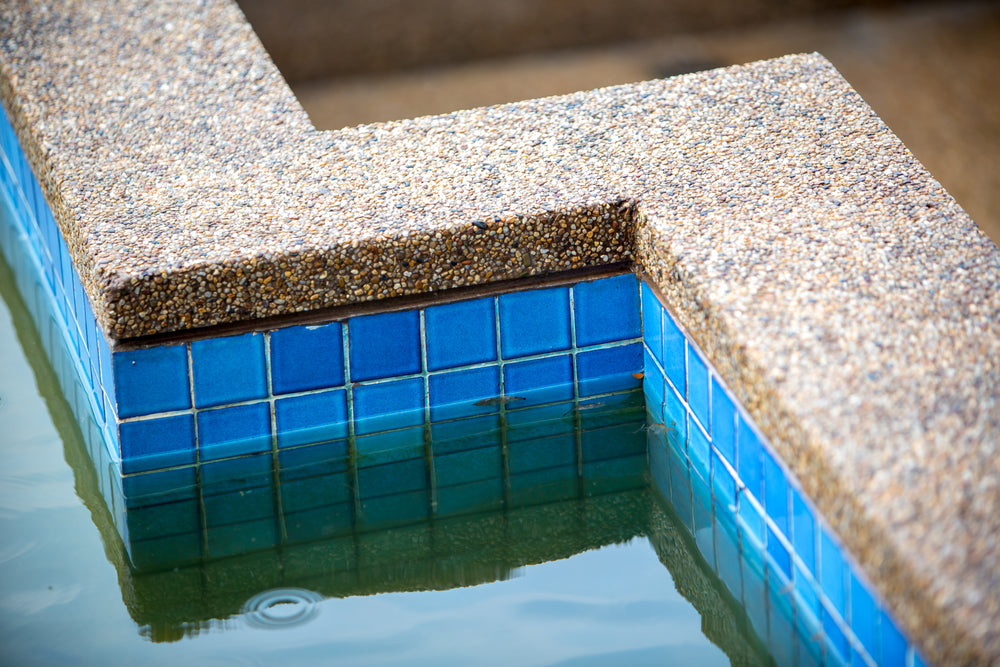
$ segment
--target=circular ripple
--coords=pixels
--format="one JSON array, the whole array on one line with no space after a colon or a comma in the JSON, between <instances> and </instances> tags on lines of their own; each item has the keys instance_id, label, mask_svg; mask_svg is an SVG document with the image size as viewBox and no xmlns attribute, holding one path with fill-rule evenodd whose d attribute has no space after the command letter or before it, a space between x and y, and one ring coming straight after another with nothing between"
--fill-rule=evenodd
<instances>
[{"instance_id":1,"label":"circular ripple","mask_svg":"<svg viewBox=\"0 0 1000 667\"><path fill-rule=\"evenodd\" d=\"M313 619L319 612L318 603L324 598L313 591L297 588L281 588L262 592L249 599L245 604L242 611L247 624L255 627L272 629L289 627L303 624Z\"/></svg>"}]
</instances>

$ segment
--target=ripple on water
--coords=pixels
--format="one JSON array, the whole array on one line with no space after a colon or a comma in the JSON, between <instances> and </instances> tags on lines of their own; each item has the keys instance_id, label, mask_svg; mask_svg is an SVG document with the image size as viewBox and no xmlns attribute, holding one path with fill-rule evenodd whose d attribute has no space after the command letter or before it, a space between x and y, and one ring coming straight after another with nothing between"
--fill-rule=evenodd
<instances>
[{"instance_id":1,"label":"ripple on water","mask_svg":"<svg viewBox=\"0 0 1000 667\"><path fill-rule=\"evenodd\" d=\"M313 619L319 612L318 604L324 598L315 592L299 588L278 588L259 593L248 600L243 606L242 613L247 624L254 627L272 629L284 628L304 624Z\"/></svg>"}]
</instances>

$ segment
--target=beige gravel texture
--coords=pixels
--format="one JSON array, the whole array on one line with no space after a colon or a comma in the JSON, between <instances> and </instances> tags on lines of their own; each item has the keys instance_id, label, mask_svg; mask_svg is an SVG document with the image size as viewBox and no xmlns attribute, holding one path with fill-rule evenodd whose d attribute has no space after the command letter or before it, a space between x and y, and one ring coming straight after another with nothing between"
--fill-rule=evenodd
<instances>
[{"instance_id":1,"label":"beige gravel texture","mask_svg":"<svg viewBox=\"0 0 1000 667\"><path fill-rule=\"evenodd\" d=\"M863 567L889 606L932 662L1000 662L1000 457L1000 252L823 57L802 55L626 86L445 115L327 132L316 132L235 6L223 0L162 3L59 0L45 4L5 2L0 20L0 93L66 238L100 323L111 339L178 331L634 259L721 373Z\"/></svg>"}]
</instances>

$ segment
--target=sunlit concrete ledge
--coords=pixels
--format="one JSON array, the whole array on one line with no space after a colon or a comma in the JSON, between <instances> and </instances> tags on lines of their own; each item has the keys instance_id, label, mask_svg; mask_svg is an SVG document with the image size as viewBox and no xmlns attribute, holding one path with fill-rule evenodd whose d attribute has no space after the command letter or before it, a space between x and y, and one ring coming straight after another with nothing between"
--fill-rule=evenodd
<instances>
[{"instance_id":1,"label":"sunlit concrete ledge","mask_svg":"<svg viewBox=\"0 0 1000 667\"><path fill-rule=\"evenodd\" d=\"M64 237L104 334L112 346L141 344L144 336L167 337L309 313L322 320L345 306L629 261L648 279L722 374L861 565L900 622L931 660L950 663L1000 661L1000 456L1000 253L821 55L801 55L663 80L337 132L316 132L235 5L221 0L148 3L6 2L0 17L0 95Z\"/></svg>"}]
</instances>

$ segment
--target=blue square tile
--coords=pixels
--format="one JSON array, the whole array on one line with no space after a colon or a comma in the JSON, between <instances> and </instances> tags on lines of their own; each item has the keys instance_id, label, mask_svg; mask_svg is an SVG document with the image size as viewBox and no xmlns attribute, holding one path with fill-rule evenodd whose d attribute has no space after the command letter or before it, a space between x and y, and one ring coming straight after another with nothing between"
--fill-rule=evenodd
<instances>
[{"instance_id":1,"label":"blue square tile","mask_svg":"<svg viewBox=\"0 0 1000 667\"><path fill-rule=\"evenodd\" d=\"M740 489L738 500L738 515L741 523L746 529L742 531L744 549L750 549L763 550L765 525L764 520L758 508L749 499L745 489Z\"/></svg>"},{"instance_id":2,"label":"blue square tile","mask_svg":"<svg viewBox=\"0 0 1000 667\"><path fill-rule=\"evenodd\" d=\"M688 394L687 399L690 407L701 424L708 430L710 426L710 401L709 397L710 387L710 379L707 364L693 346L688 345Z\"/></svg>"},{"instance_id":3,"label":"blue square tile","mask_svg":"<svg viewBox=\"0 0 1000 667\"><path fill-rule=\"evenodd\" d=\"M356 434L360 435L420 425L424 423L424 383L421 377L375 384L355 386L353 392L355 428Z\"/></svg>"},{"instance_id":4,"label":"blue square tile","mask_svg":"<svg viewBox=\"0 0 1000 667\"><path fill-rule=\"evenodd\" d=\"M850 660L851 656L850 646L844 633L834 617L830 613L824 604L821 608L821 619L823 631L826 635L827 644L836 652L839 660L846 662Z\"/></svg>"},{"instance_id":5,"label":"blue square tile","mask_svg":"<svg viewBox=\"0 0 1000 667\"><path fill-rule=\"evenodd\" d=\"M682 397L686 397L687 393L686 366L685 362L686 356L685 350L686 346L686 340L684 335L666 310L661 308L662 314L662 335L663 353L662 364L668 379L678 391Z\"/></svg>"},{"instance_id":6,"label":"blue square tile","mask_svg":"<svg viewBox=\"0 0 1000 667\"><path fill-rule=\"evenodd\" d=\"M636 278L632 273L578 284L573 287L577 347L581 347L629 339L638 338L641 334L641 327L639 305L639 294Z\"/></svg>"},{"instance_id":7,"label":"blue square tile","mask_svg":"<svg viewBox=\"0 0 1000 667\"><path fill-rule=\"evenodd\" d=\"M741 563L744 590L743 605L752 626L758 637L767 638L767 595L763 569L755 568L753 562L743 559Z\"/></svg>"},{"instance_id":8,"label":"blue square tile","mask_svg":"<svg viewBox=\"0 0 1000 667\"><path fill-rule=\"evenodd\" d=\"M880 621L880 664L886 667L904 667L906 663L907 642L903 634L890 616L886 611L882 611Z\"/></svg>"},{"instance_id":9,"label":"blue square tile","mask_svg":"<svg viewBox=\"0 0 1000 667\"><path fill-rule=\"evenodd\" d=\"M277 394L343 386L345 382L342 323L333 322L324 325L287 327L270 333L270 357L272 380L272 393Z\"/></svg>"},{"instance_id":10,"label":"blue square tile","mask_svg":"<svg viewBox=\"0 0 1000 667\"><path fill-rule=\"evenodd\" d=\"M881 615L873 596L866 586L851 572L849 577L850 583L850 626L866 651L880 665L879 644L880 634L879 621Z\"/></svg>"},{"instance_id":11,"label":"blue square tile","mask_svg":"<svg viewBox=\"0 0 1000 667\"><path fill-rule=\"evenodd\" d=\"M435 515L439 517L457 515L500 511L503 506L503 487L502 478L496 478L473 482L465 484L437 488L437 503Z\"/></svg>"},{"instance_id":12,"label":"blue square tile","mask_svg":"<svg viewBox=\"0 0 1000 667\"><path fill-rule=\"evenodd\" d=\"M569 293L569 289L564 287L504 294L498 297L500 321L501 349L504 358L507 359L571 348Z\"/></svg>"},{"instance_id":13,"label":"blue square tile","mask_svg":"<svg viewBox=\"0 0 1000 667\"><path fill-rule=\"evenodd\" d=\"M736 481L726 466L717 452L713 450L712 455L712 479L713 491L717 498L721 500L730 513L736 512L736 500L737 488Z\"/></svg>"},{"instance_id":14,"label":"blue square tile","mask_svg":"<svg viewBox=\"0 0 1000 667\"><path fill-rule=\"evenodd\" d=\"M110 384L112 397L117 397L117 415L124 418L191 408L191 393L188 375L188 363L186 347L182 345L171 345L119 352L110 357L114 372L114 382ZM102 344L102 356L106 349Z\"/></svg>"},{"instance_id":15,"label":"blue square tile","mask_svg":"<svg viewBox=\"0 0 1000 667\"><path fill-rule=\"evenodd\" d=\"M186 464L195 463L195 445L194 422L192 415L179 415L170 417L122 423L120 427L120 440L123 474Z\"/></svg>"},{"instance_id":16,"label":"blue square tile","mask_svg":"<svg viewBox=\"0 0 1000 667\"><path fill-rule=\"evenodd\" d=\"M241 335L195 341L191 343L191 350L195 405L199 408L211 407L267 397L267 389L263 334L250 333Z\"/></svg>"},{"instance_id":17,"label":"blue square tile","mask_svg":"<svg viewBox=\"0 0 1000 667\"><path fill-rule=\"evenodd\" d=\"M663 423L667 433L676 436L675 441L677 445L683 446L688 437L688 433L689 421L687 417L687 412L681 399L670 385L665 384L664 419Z\"/></svg>"},{"instance_id":18,"label":"blue square tile","mask_svg":"<svg viewBox=\"0 0 1000 667\"><path fill-rule=\"evenodd\" d=\"M644 363L643 391L645 396L647 409L652 415L654 421L663 423L664 414L663 410L665 381L648 350L644 349L643 355Z\"/></svg>"},{"instance_id":19,"label":"blue square tile","mask_svg":"<svg viewBox=\"0 0 1000 667\"><path fill-rule=\"evenodd\" d=\"M737 601L742 600L743 591L742 578L742 572L740 566L740 552L737 532L732 513L726 508L720 507L719 498L714 498L713 503L716 518L715 543L715 549L717 556L717 574L726 587Z\"/></svg>"},{"instance_id":20,"label":"blue square tile","mask_svg":"<svg viewBox=\"0 0 1000 667\"><path fill-rule=\"evenodd\" d=\"M348 322L350 365L350 379L355 382L367 380L403 376L422 372L419 311L404 311L351 318Z\"/></svg>"},{"instance_id":21,"label":"blue square tile","mask_svg":"<svg viewBox=\"0 0 1000 667\"><path fill-rule=\"evenodd\" d=\"M815 520L809 507L797 489L791 487L792 509L792 544L796 553L805 564L809 572L815 576L817 572L815 554L816 535L815 530Z\"/></svg>"},{"instance_id":22,"label":"blue square tile","mask_svg":"<svg viewBox=\"0 0 1000 667\"><path fill-rule=\"evenodd\" d=\"M799 616L804 616L808 624L816 625L819 621L820 615L820 604L815 582L796 564L793 569L795 596Z\"/></svg>"},{"instance_id":23,"label":"blue square tile","mask_svg":"<svg viewBox=\"0 0 1000 667\"><path fill-rule=\"evenodd\" d=\"M787 580L790 580L792 576L791 567L791 559L787 548L779 539L773 530L771 526L767 526L767 552L774 564Z\"/></svg>"},{"instance_id":24,"label":"blue square tile","mask_svg":"<svg viewBox=\"0 0 1000 667\"><path fill-rule=\"evenodd\" d=\"M764 507L767 514L785 537L790 537L789 522L789 504L788 483L783 471L769 451L763 448L764 496Z\"/></svg>"},{"instance_id":25,"label":"blue square tile","mask_svg":"<svg viewBox=\"0 0 1000 667\"><path fill-rule=\"evenodd\" d=\"M641 287L641 309L643 340L653 357L662 368L663 365L663 333L662 308L657 298L649 286L642 282Z\"/></svg>"},{"instance_id":26,"label":"blue square tile","mask_svg":"<svg viewBox=\"0 0 1000 667\"><path fill-rule=\"evenodd\" d=\"M846 610L845 579L845 563L839 547L825 528L820 531L820 581L822 589L842 618L847 618Z\"/></svg>"},{"instance_id":27,"label":"blue square tile","mask_svg":"<svg viewBox=\"0 0 1000 667\"><path fill-rule=\"evenodd\" d=\"M279 452L279 473L282 483L291 480L308 478L339 473L346 471L349 463L348 440L333 440L308 446L286 449Z\"/></svg>"},{"instance_id":28,"label":"blue square tile","mask_svg":"<svg viewBox=\"0 0 1000 667\"><path fill-rule=\"evenodd\" d=\"M537 439L508 443L508 470L511 475L521 474L527 472L554 468L575 467L577 456L575 435L570 434L549 436Z\"/></svg>"},{"instance_id":29,"label":"blue square tile","mask_svg":"<svg viewBox=\"0 0 1000 667\"><path fill-rule=\"evenodd\" d=\"M205 411L199 413L197 418L199 445L202 461L265 451L271 449L270 405L265 402Z\"/></svg>"},{"instance_id":30,"label":"blue square tile","mask_svg":"<svg viewBox=\"0 0 1000 667\"><path fill-rule=\"evenodd\" d=\"M125 475L122 479L122 492L125 498L126 507L131 508L195 498L197 494L196 470L193 465L166 470L158 470L153 472Z\"/></svg>"},{"instance_id":31,"label":"blue square tile","mask_svg":"<svg viewBox=\"0 0 1000 667\"><path fill-rule=\"evenodd\" d=\"M503 461L500 447L485 447L479 449L456 452L448 454L435 455L433 460L436 483L438 487L452 486L490 479L501 479L503 472Z\"/></svg>"},{"instance_id":32,"label":"blue square tile","mask_svg":"<svg viewBox=\"0 0 1000 667\"><path fill-rule=\"evenodd\" d=\"M545 403L569 400L574 397L572 359L568 354L558 356L507 364L504 369L505 394L509 397L516 397L526 399L513 404L518 408Z\"/></svg>"},{"instance_id":33,"label":"blue square tile","mask_svg":"<svg viewBox=\"0 0 1000 667\"><path fill-rule=\"evenodd\" d=\"M738 463L737 470L743 483L758 502L763 502L763 449L759 439L746 422L740 417L738 429L737 459Z\"/></svg>"},{"instance_id":34,"label":"blue square tile","mask_svg":"<svg viewBox=\"0 0 1000 667\"><path fill-rule=\"evenodd\" d=\"M284 447L316 443L321 441L347 437L348 433L346 394L345 389L338 389L283 398L275 400L275 411L278 447Z\"/></svg>"},{"instance_id":35,"label":"blue square tile","mask_svg":"<svg viewBox=\"0 0 1000 667\"><path fill-rule=\"evenodd\" d=\"M710 456L711 448L708 440L698 426L689 420L688 429L688 455L691 461L692 469L699 475L701 479L707 482L710 478Z\"/></svg>"},{"instance_id":36,"label":"blue square tile","mask_svg":"<svg viewBox=\"0 0 1000 667\"><path fill-rule=\"evenodd\" d=\"M625 345L596 349L578 353L576 358L577 364L579 393L581 397L632 389L641 386L642 380L634 376L642 371L643 357L643 347L641 342Z\"/></svg>"},{"instance_id":37,"label":"blue square tile","mask_svg":"<svg viewBox=\"0 0 1000 667\"><path fill-rule=\"evenodd\" d=\"M424 456L425 449L426 429L421 426L360 436L356 438L355 443L357 455L357 466L364 467Z\"/></svg>"},{"instance_id":38,"label":"blue square tile","mask_svg":"<svg viewBox=\"0 0 1000 667\"><path fill-rule=\"evenodd\" d=\"M496 324L494 299L490 297L474 300L429 307L425 310L425 321L428 370L432 371L497 360Z\"/></svg>"},{"instance_id":39,"label":"blue square tile","mask_svg":"<svg viewBox=\"0 0 1000 667\"><path fill-rule=\"evenodd\" d=\"M430 415L433 421L438 421L484 414L497 411L498 404L476 405L477 402L497 398L501 394L499 368L495 366L433 374L429 378Z\"/></svg>"},{"instance_id":40,"label":"blue square tile","mask_svg":"<svg viewBox=\"0 0 1000 667\"><path fill-rule=\"evenodd\" d=\"M445 453L475 449L487 446L498 446L501 441L502 431L500 418L498 414L491 414L485 416L431 424L431 440L435 455Z\"/></svg>"},{"instance_id":41,"label":"blue square tile","mask_svg":"<svg viewBox=\"0 0 1000 667\"><path fill-rule=\"evenodd\" d=\"M429 472L424 458L411 458L379 465L359 468L357 473L359 494L362 500L379 496L394 495L402 493L427 489L429 485Z\"/></svg>"},{"instance_id":42,"label":"blue square tile","mask_svg":"<svg viewBox=\"0 0 1000 667\"><path fill-rule=\"evenodd\" d=\"M206 463L200 466L200 493L205 497L243 491L257 487L269 487L273 485L273 465L271 453L243 457ZM229 524L243 519L234 518L228 522Z\"/></svg>"},{"instance_id":43,"label":"blue square tile","mask_svg":"<svg viewBox=\"0 0 1000 667\"><path fill-rule=\"evenodd\" d=\"M736 468L736 428L734 403L719 383L718 379L713 376L711 384L712 397L711 435L713 444L720 452L729 464Z\"/></svg>"}]
</instances>

